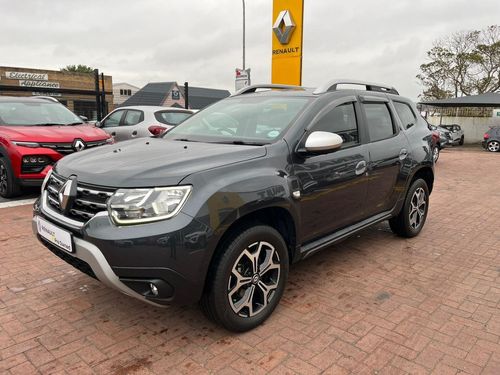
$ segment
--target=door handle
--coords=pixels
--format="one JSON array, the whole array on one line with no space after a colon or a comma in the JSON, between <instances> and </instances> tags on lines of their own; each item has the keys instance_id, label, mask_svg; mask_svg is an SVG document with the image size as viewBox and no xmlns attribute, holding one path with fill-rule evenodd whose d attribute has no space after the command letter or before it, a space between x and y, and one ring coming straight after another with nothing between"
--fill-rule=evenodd
<instances>
[{"instance_id":1,"label":"door handle","mask_svg":"<svg viewBox=\"0 0 500 375\"><path fill-rule=\"evenodd\" d=\"M112 136L116 136L116 132L112 132L111 134Z\"/></svg>"},{"instance_id":2,"label":"door handle","mask_svg":"<svg viewBox=\"0 0 500 375\"><path fill-rule=\"evenodd\" d=\"M136 136L137 135L137 131L133 131L132 134L132 136Z\"/></svg>"},{"instance_id":3,"label":"door handle","mask_svg":"<svg viewBox=\"0 0 500 375\"><path fill-rule=\"evenodd\" d=\"M401 149L399 156L400 161L401 160L404 160L408 155L408 151L405 149Z\"/></svg>"},{"instance_id":4,"label":"door handle","mask_svg":"<svg viewBox=\"0 0 500 375\"><path fill-rule=\"evenodd\" d=\"M362 160L363 161L358 162L355 169L355 174L358 176L364 174L367 168L367 166L366 161Z\"/></svg>"}]
</instances>

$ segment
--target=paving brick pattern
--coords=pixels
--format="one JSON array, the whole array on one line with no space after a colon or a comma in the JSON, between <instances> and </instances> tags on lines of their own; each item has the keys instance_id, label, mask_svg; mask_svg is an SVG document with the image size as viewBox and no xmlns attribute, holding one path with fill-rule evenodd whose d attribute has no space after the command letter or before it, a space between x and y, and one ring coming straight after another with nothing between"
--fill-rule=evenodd
<instances>
[{"instance_id":1,"label":"paving brick pattern","mask_svg":"<svg viewBox=\"0 0 500 375\"><path fill-rule=\"evenodd\" d=\"M263 326L244 334L231 334L208 322L195 306L162 309L154 308L107 288L56 258L35 241L30 231L30 207L0 209L0 373L13 374L167 374L197 374L210 373L233 374L320 374L500 374L500 154L453 150L443 152L437 166L437 177L426 227L418 238L408 240L394 237L386 224L380 224L291 268L288 285L283 300L270 319Z\"/></svg>"}]
</instances>

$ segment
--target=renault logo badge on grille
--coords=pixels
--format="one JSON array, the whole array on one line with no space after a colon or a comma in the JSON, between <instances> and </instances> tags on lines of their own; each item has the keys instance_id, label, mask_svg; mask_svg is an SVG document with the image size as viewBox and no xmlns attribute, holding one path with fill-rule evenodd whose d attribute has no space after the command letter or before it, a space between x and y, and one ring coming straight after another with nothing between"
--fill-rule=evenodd
<instances>
[{"instance_id":1,"label":"renault logo badge on grille","mask_svg":"<svg viewBox=\"0 0 500 375\"><path fill-rule=\"evenodd\" d=\"M77 194L77 181L75 176L71 176L63 185L60 189L58 193L58 199L61 211L66 214L68 213L72 206Z\"/></svg>"},{"instance_id":2,"label":"renault logo badge on grille","mask_svg":"<svg viewBox=\"0 0 500 375\"><path fill-rule=\"evenodd\" d=\"M85 149L86 147L86 146L85 142L81 139L75 139L72 146L75 151L81 151Z\"/></svg>"},{"instance_id":3,"label":"renault logo badge on grille","mask_svg":"<svg viewBox=\"0 0 500 375\"><path fill-rule=\"evenodd\" d=\"M296 25L289 10L282 10L279 14L273 26L273 31L281 44L284 45L288 44L291 38L293 32L296 27Z\"/></svg>"}]
</instances>

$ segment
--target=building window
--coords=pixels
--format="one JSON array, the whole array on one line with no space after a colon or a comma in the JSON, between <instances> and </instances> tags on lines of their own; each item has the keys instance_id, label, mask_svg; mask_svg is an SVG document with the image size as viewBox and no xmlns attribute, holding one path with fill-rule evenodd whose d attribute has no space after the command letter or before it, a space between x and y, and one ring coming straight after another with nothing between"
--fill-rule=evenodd
<instances>
[{"instance_id":1,"label":"building window","mask_svg":"<svg viewBox=\"0 0 500 375\"><path fill-rule=\"evenodd\" d=\"M130 96L132 95L131 91L129 88L127 91L127 95Z\"/></svg>"},{"instance_id":2,"label":"building window","mask_svg":"<svg viewBox=\"0 0 500 375\"><path fill-rule=\"evenodd\" d=\"M120 89L120 95L124 95L124 90L122 89Z\"/></svg>"}]
</instances>

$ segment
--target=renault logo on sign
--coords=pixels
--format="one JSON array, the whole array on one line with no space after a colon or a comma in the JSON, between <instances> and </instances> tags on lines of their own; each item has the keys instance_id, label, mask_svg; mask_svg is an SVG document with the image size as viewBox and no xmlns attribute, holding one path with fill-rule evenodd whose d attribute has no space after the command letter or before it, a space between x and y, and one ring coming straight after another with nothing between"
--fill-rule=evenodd
<instances>
[{"instance_id":1,"label":"renault logo on sign","mask_svg":"<svg viewBox=\"0 0 500 375\"><path fill-rule=\"evenodd\" d=\"M72 146L73 146L73 149L78 152L84 150L86 147L86 145L83 140L79 139L75 139Z\"/></svg>"},{"instance_id":2,"label":"renault logo on sign","mask_svg":"<svg viewBox=\"0 0 500 375\"><path fill-rule=\"evenodd\" d=\"M289 10L282 10L279 14L273 26L273 31L281 44L284 45L288 44L291 38L293 32L296 27L296 25Z\"/></svg>"}]
</instances>

